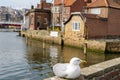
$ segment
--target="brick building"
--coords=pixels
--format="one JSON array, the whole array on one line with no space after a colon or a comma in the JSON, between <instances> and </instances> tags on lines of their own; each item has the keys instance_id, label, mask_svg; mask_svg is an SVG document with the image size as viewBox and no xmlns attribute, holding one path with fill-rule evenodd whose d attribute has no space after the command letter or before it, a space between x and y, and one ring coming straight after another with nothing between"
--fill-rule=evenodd
<instances>
[{"instance_id":1,"label":"brick building","mask_svg":"<svg viewBox=\"0 0 120 80\"><path fill-rule=\"evenodd\" d=\"M31 10L25 15L28 16L29 16L29 29L33 30L42 29L47 29L47 28L51 23L51 3L47 3L46 0L41 0L40 3L41 4L37 4L37 8L34 8L34 6L31 6Z\"/></svg>"},{"instance_id":2,"label":"brick building","mask_svg":"<svg viewBox=\"0 0 120 80\"><path fill-rule=\"evenodd\" d=\"M87 38L115 38L120 37L120 16L119 18L120 14L120 0L92 0L91 3L87 4L85 12L86 22L86 30L87 28L86 32L87 30L86 34Z\"/></svg>"},{"instance_id":3,"label":"brick building","mask_svg":"<svg viewBox=\"0 0 120 80\"><path fill-rule=\"evenodd\" d=\"M65 41L69 43L75 44L75 42L79 44L80 42L80 40L89 39L101 39L112 38L112 39L116 38L120 38L120 16L119 18L120 14L120 1L118 0L95 0L91 1L91 3L87 4L85 11L85 13L80 13L74 12L70 17L65 23Z\"/></svg>"},{"instance_id":4,"label":"brick building","mask_svg":"<svg viewBox=\"0 0 120 80\"><path fill-rule=\"evenodd\" d=\"M83 6L84 8L85 4L84 0L64 0L64 12L62 8L62 2L63 4L62 0L55 0L54 6L52 12L54 16L53 20L54 18L54 25L57 26L61 26L62 20L62 10L63 12L63 16L64 14L63 19L64 22L67 21L67 20L70 16L72 12L82 12L83 10Z\"/></svg>"}]
</instances>

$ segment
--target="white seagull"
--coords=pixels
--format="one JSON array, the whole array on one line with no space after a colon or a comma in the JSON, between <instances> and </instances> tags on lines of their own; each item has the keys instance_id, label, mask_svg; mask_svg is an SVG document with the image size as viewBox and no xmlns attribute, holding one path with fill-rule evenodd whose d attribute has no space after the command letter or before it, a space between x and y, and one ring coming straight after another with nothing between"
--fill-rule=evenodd
<instances>
[{"instance_id":1,"label":"white seagull","mask_svg":"<svg viewBox=\"0 0 120 80\"><path fill-rule=\"evenodd\" d=\"M86 63L86 61L80 59L80 58L75 57L71 59L70 62L71 63L60 63L56 64L53 66L53 70L54 74L58 77L71 79L75 79L79 77L81 73L80 66L79 65L81 62Z\"/></svg>"}]
</instances>

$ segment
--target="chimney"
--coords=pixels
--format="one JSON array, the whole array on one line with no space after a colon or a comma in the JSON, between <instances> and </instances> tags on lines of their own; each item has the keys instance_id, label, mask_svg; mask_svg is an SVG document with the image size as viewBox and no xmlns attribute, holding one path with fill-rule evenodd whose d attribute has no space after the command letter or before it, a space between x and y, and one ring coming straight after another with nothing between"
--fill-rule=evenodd
<instances>
[{"instance_id":1,"label":"chimney","mask_svg":"<svg viewBox=\"0 0 120 80\"><path fill-rule=\"evenodd\" d=\"M45 2L46 4L46 0L41 0L41 9L45 8L44 7Z\"/></svg>"},{"instance_id":2,"label":"chimney","mask_svg":"<svg viewBox=\"0 0 120 80\"><path fill-rule=\"evenodd\" d=\"M32 4L31 9L34 9L34 6Z\"/></svg>"},{"instance_id":3,"label":"chimney","mask_svg":"<svg viewBox=\"0 0 120 80\"><path fill-rule=\"evenodd\" d=\"M46 3L46 0L41 0L41 3Z\"/></svg>"}]
</instances>

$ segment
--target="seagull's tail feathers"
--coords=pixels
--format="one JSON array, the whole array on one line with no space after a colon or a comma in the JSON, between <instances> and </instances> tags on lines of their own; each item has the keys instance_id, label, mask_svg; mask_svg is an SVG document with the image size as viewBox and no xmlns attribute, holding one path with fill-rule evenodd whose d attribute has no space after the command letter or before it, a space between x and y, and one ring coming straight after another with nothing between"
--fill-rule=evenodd
<instances>
[{"instance_id":1,"label":"seagull's tail feathers","mask_svg":"<svg viewBox=\"0 0 120 80\"><path fill-rule=\"evenodd\" d=\"M63 77L67 76L66 72L65 72L67 68L68 64L63 64L59 63L53 66L53 71L55 75L59 77Z\"/></svg>"}]
</instances>

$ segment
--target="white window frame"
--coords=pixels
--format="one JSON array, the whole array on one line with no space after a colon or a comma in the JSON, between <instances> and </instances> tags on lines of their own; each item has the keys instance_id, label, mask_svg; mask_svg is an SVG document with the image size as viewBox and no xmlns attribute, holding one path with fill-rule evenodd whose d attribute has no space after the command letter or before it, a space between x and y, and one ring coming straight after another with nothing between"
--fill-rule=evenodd
<instances>
[{"instance_id":1,"label":"white window frame","mask_svg":"<svg viewBox=\"0 0 120 80\"><path fill-rule=\"evenodd\" d=\"M80 31L80 22L73 22L72 25L72 30L75 31Z\"/></svg>"},{"instance_id":2,"label":"white window frame","mask_svg":"<svg viewBox=\"0 0 120 80\"><path fill-rule=\"evenodd\" d=\"M100 14L101 12L101 8L92 8L90 11L91 14Z\"/></svg>"}]
</instances>

